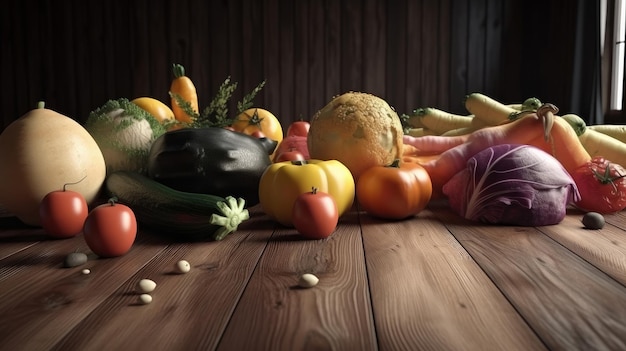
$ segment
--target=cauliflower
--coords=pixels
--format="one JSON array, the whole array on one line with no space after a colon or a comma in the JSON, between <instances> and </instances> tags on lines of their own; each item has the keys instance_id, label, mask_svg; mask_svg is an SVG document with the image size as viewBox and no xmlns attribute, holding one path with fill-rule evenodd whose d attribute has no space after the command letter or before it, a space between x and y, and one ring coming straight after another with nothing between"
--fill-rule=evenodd
<instances>
[{"instance_id":1,"label":"cauliflower","mask_svg":"<svg viewBox=\"0 0 626 351\"><path fill-rule=\"evenodd\" d=\"M396 159L401 157L403 146L403 131L400 118L391 106L383 99L368 93L354 92L349 92L336 97L314 115L310 122L310 130L307 138L309 153L311 158L324 160L335 159L341 162L349 169L356 181L362 172L373 166L386 165L390 164Z\"/></svg>"},{"instance_id":2,"label":"cauliflower","mask_svg":"<svg viewBox=\"0 0 626 351\"><path fill-rule=\"evenodd\" d=\"M156 118L124 97L116 100L110 100L100 107L90 113L85 124L85 128L92 136L102 151L108 173L120 170L136 171L142 173L147 172L148 157L153 141L166 131Z\"/></svg>"}]
</instances>

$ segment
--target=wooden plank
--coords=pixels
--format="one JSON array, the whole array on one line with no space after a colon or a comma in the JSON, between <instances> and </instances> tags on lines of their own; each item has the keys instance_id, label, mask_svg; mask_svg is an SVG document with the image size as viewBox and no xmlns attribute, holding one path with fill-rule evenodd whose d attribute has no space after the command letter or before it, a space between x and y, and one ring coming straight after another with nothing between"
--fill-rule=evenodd
<instances>
[{"instance_id":1,"label":"wooden plank","mask_svg":"<svg viewBox=\"0 0 626 351\"><path fill-rule=\"evenodd\" d=\"M296 1L293 6L293 15L294 19L293 26L293 33L294 53L293 57L294 71L294 105L292 113L281 116L282 123L287 126L298 118L295 117L310 114L309 99L309 57L310 53L309 48L309 30L313 31L309 22L309 1Z\"/></svg>"},{"instance_id":2,"label":"wooden plank","mask_svg":"<svg viewBox=\"0 0 626 351\"><path fill-rule=\"evenodd\" d=\"M193 81L197 91L199 107L200 112L207 107L212 99L210 83L211 71L211 65L220 58L209 42L210 24L208 20L212 3L207 1L191 1L189 5L189 12L186 17L190 27L190 65L189 76ZM165 88L169 89L169 81ZM170 68L171 64L163 66Z\"/></svg>"},{"instance_id":3,"label":"wooden plank","mask_svg":"<svg viewBox=\"0 0 626 351\"><path fill-rule=\"evenodd\" d=\"M15 82L18 88L25 89L24 96L37 96L39 100L30 102L28 109L22 112L26 112L36 107L38 101L46 101L42 85L36 83L41 81L42 70L41 69L44 58L43 44L49 38L47 33L48 29L44 27L43 23L37 20L34 21L26 19L21 19L18 23L20 26L19 30L25 31L29 36L28 40L30 44L25 49L16 59L21 61L21 71L19 66L12 69L17 69L17 79ZM45 17L43 13L44 9L35 12L35 16L41 16L42 20ZM48 101L51 104L55 101ZM57 111L61 112L57 106ZM49 105L50 108L55 105Z\"/></svg>"},{"instance_id":4,"label":"wooden plank","mask_svg":"<svg viewBox=\"0 0 626 351\"><path fill-rule=\"evenodd\" d=\"M3 228L0 232L0 260L19 252L32 246L39 244L37 242L49 240L49 238L41 228L35 228L25 225L15 217L2 217L0 220L0 228Z\"/></svg>"},{"instance_id":5,"label":"wooden plank","mask_svg":"<svg viewBox=\"0 0 626 351\"><path fill-rule=\"evenodd\" d=\"M9 349L49 349L84 318L92 312L137 270L162 250L164 246L150 238L139 239L130 252L122 257L111 259L95 259L87 248L81 235L67 240L55 240L43 241L2 260L0 270L0 328L2 332L3 346ZM73 268L62 268L63 260L67 254L76 250L87 253L92 258L84 266ZM81 273L82 268L90 268L92 273L86 276Z\"/></svg>"},{"instance_id":6,"label":"wooden plank","mask_svg":"<svg viewBox=\"0 0 626 351\"><path fill-rule=\"evenodd\" d=\"M0 52L0 67L5 67L8 65L14 65L17 60L13 58L17 55L17 46L16 41L19 41L17 26L15 23L20 17L13 14L20 12L16 9L19 6L17 2L12 3L7 3L0 14L0 39L4 46ZM17 92L15 88L11 89L6 88L0 96L0 105L3 106L3 113L0 117L0 133L12 122L27 111L19 111L17 100ZM11 70L2 70L4 81L7 87L16 87L17 72L13 66Z\"/></svg>"},{"instance_id":7,"label":"wooden plank","mask_svg":"<svg viewBox=\"0 0 626 351\"><path fill-rule=\"evenodd\" d=\"M538 335L548 348L573 350L606 349L614 350L626 348L626 326L623 322L626 318L626 288L558 243L532 227L498 226L473 223L462 219L445 208L437 208L437 217L443 221L448 229L481 267Z\"/></svg>"},{"instance_id":8,"label":"wooden plank","mask_svg":"<svg viewBox=\"0 0 626 351\"><path fill-rule=\"evenodd\" d=\"M385 79L386 71L386 52L387 48L386 33L387 23L385 2L376 0L364 0L362 9L363 15L363 54L362 58L363 62L363 90L387 100L386 93Z\"/></svg>"},{"instance_id":9,"label":"wooden plank","mask_svg":"<svg viewBox=\"0 0 626 351\"><path fill-rule=\"evenodd\" d=\"M591 230L585 229L580 220L582 217L582 213L572 211L562 222L555 226L548 226L539 228L540 231L553 239L622 284L626 286L626 238L625 231L613 225L607 225L601 230ZM626 227L622 223L622 228Z\"/></svg>"},{"instance_id":10,"label":"wooden plank","mask_svg":"<svg viewBox=\"0 0 626 351\"><path fill-rule=\"evenodd\" d=\"M242 37L238 42L241 47L241 69L238 88L233 96L234 102L241 101L241 99L265 79L263 72L265 56L263 49L264 49L263 24L264 18L259 15L263 12L262 1L243 1L242 8L242 16L240 24Z\"/></svg>"},{"instance_id":11,"label":"wooden plank","mask_svg":"<svg viewBox=\"0 0 626 351\"><path fill-rule=\"evenodd\" d=\"M280 25L279 29L280 63L280 85L279 89L280 101L280 107L277 113L281 116L295 115L295 99L297 94L298 84L294 77L295 75L295 68L294 64L295 56L295 51L300 44L296 45L294 42L294 34L293 29L296 24L293 17L294 5L294 1L284 0L280 0L278 16Z\"/></svg>"},{"instance_id":12,"label":"wooden plank","mask_svg":"<svg viewBox=\"0 0 626 351\"><path fill-rule=\"evenodd\" d=\"M340 2L333 0L325 0L325 24L326 30L324 34L326 63L325 61L325 80L324 99L327 103L335 96L345 93L341 89L340 81L341 63L341 23L342 19L341 17Z\"/></svg>"},{"instance_id":13,"label":"wooden plank","mask_svg":"<svg viewBox=\"0 0 626 351\"><path fill-rule=\"evenodd\" d=\"M456 350L469 349L518 350L539 350L544 348L541 342L472 258L430 211L425 210L416 217L401 221L388 221L376 220L365 214L361 215L364 247L378 339L381 350Z\"/></svg>"},{"instance_id":14,"label":"wooden plank","mask_svg":"<svg viewBox=\"0 0 626 351\"><path fill-rule=\"evenodd\" d=\"M443 0L439 2L438 31L439 42L437 46L438 56L438 64L437 69L438 71L436 88L437 92L437 101L435 105L451 111L454 106L456 110L456 104L460 105L460 101L455 100L456 97L451 97L450 94L451 58L451 52L449 44L451 40L451 30L452 22L450 9L452 0Z\"/></svg>"},{"instance_id":15,"label":"wooden plank","mask_svg":"<svg viewBox=\"0 0 626 351\"><path fill-rule=\"evenodd\" d=\"M341 14L341 40L340 53L341 57L340 76L340 88L343 92L352 91L362 91L362 81L363 75L361 58L363 54L363 49L362 16L361 3L356 1L343 1L340 6Z\"/></svg>"},{"instance_id":16,"label":"wooden plank","mask_svg":"<svg viewBox=\"0 0 626 351\"><path fill-rule=\"evenodd\" d=\"M408 106L433 106L437 107L439 90L431 88L435 84L439 85L440 79L440 66L446 62L440 54L439 48L444 38L439 26L442 16L446 16L440 10L441 6L440 2L424 1L421 13L421 34L420 53L422 56L420 71L419 88L422 105L410 104Z\"/></svg>"},{"instance_id":17,"label":"wooden plank","mask_svg":"<svg viewBox=\"0 0 626 351\"><path fill-rule=\"evenodd\" d=\"M487 1L486 7L485 28L485 35L484 68L484 92L493 92L494 98L502 100L503 98L500 88L501 84L501 78L504 76L502 68L502 54L503 20L504 22L503 11L504 2L500 1Z\"/></svg>"},{"instance_id":18,"label":"wooden plank","mask_svg":"<svg viewBox=\"0 0 626 351\"><path fill-rule=\"evenodd\" d=\"M399 68L404 70L406 75L404 90L405 98L404 96L405 105L398 113L405 113L410 114L412 110L419 107L426 106L430 104L426 98L428 94L428 86L424 84L430 79L428 69L432 71L432 67L427 67L429 62L432 62L432 55L436 55L436 51L432 51L432 36L436 36L436 30L433 34L432 28L426 28L428 21L427 17L433 17L433 13L425 13L424 8L428 6L428 1L407 1L405 10L406 26L406 50L405 48L406 59L405 66Z\"/></svg>"},{"instance_id":19,"label":"wooden plank","mask_svg":"<svg viewBox=\"0 0 626 351\"><path fill-rule=\"evenodd\" d=\"M485 90L485 74L486 34L486 16L487 0L476 0L471 2L471 6L468 7L468 33L467 38L468 42L467 47L467 92L483 92L490 93Z\"/></svg>"},{"instance_id":20,"label":"wooden plank","mask_svg":"<svg viewBox=\"0 0 626 351\"><path fill-rule=\"evenodd\" d=\"M502 53L500 56L502 62L500 67L502 71L499 87L503 101L514 101L526 99L521 93L522 84L511 84L511 82L521 82L524 77L524 70L520 69L513 69L513 67L522 68L522 60L527 59L523 52L527 46L518 44L524 42L522 35L523 31L526 26L526 17L517 15L523 12L526 5L522 2L514 0L503 0L503 9L501 47Z\"/></svg>"},{"instance_id":21,"label":"wooden plank","mask_svg":"<svg viewBox=\"0 0 626 351\"><path fill-rule=\"evenodd\" d=\"M458 114L468 114L462 102L464 98L471 91L468 91L468 47L469 27L468 29L469 14L468 3L465 1L452 1L450 11L451 30L450 33L450 63L449 90L450 100L449 111Z\"/></svg>"},{"instance_id":22,"label":"wooden plank","mask_svg":"<svg viewBox=\"0 0 626 351\"><path fill-rule=\"evenodd\" d=\"M150 2L148 23L150 34L146 37L149 47L149 57L148 62L150 75L150 86L147 93L152 97L157 99L169 106L170 104L169 90L171 82L173 78L172 69L173 62L170 59L169 55L164 53L167 49L168 45L164 42L164 38L167 38L167 28L166 23L169 17L166 11L167 7L164 1L156 3ZM192 71L194 78L194 84L198 83L201 86L200 93L204 92L202 85L202 79L196 79L197 75ZM199 63L192 61L192 67L196 68ZM206 48L206 45L198 45L202 48ZM202 16L202 20L205 21L205 16ZM199 65L206 67L206 64ZM209 59L209 56L203 59Z\"/></svg>"},{"instance_id":23,"label":"wooden plank","mask_svg":"<svg viewBox=\"0 0 626 351\"><path fill-rule=\"evenodd\" d=\"M407 1L401 1L387 2L387 16L386 39L387 44L386 61L386 98L387 102L394 106L397 112L411 111L407 104L405 91L407 79L406 75L407 59Z\"/></svg>"},{"instance_id":24,"label":"wooden plank","mask_svg":"<svg viewBox=\"0 0 626 351\"><path fill-rule=\"evenodd\" d=\"M236 309L220 343L219 350L302 350L306 349L375 350L376 344L365 269L360 231L356 212L351 212L341 217L339 229L329 239L317 240L301 240L294 229L283 228L277 231L271 239ZM319 284L311 289L297 289L298 278L304 273L312 273L319 277Z\"/></svg>"},{"instance_id":25,"label":"wooden plank","mask_svg":"<svg viewBox=\"0 0 626 351\"><path fill-rule=\"evenodd\" d=\"M76 349L124 349L143 350L166 349L170 350L215 349L235 307L273 231L274 223L255 209L251 219L243 223L238 231L219 242L201 242L189 244L172 244L149 262L134 271L124 274L125 281L112 292L109 297L67 334L65 338L54 347L59 350ZM139 304L136 283L143 278L153 279L158 285L152 294L153 302L146 306ZM191 272L183 275L174 273L174 265L180 259L187 259L192 266Z\"/></svg>"},{"instance_id":26,"label":"wooden plank","mask_svg":"<svg viewBox=\"0 0 626 351\"><path fill-rule=\"evenodd\" d=\"M616 213L608 214L604 216L607 223L610 223L623 229L626 229L626 210L622 210L622 211Z\"/></svg>"},{"instance_id":27,"label":"wooden plank","mask_svg":"<svg viewBox=\"0 0 626 351\"><path fill-rule=\"evenodd\" d=\"M94 105L94 109L103 105L109 99L114 99L123 96L119 90L123 89L122 84L128 84L127 80L120 83L120 75L128 72L122 67L118 67L119 64L117 60L122 56L118 53L124 53L126 50L117 38L117 27L111 23L112 19L116 17L117 11L111 6L104 6L102 13L98 15L105 24L103 31L103 37L102 44L106 49L103 55L96 64L101 66L106 73L105 79L101 85L102 93L105 98Z\"/></svg>"},{"instance_id":28,"label":"wooden plank","mask_svg":"<svg viewBox=\"0 0 626 351\"><path fill-rule=\"evenodd\" d=\"M88 46L88 51L89 58L85 60L87 64L86 68L89 76L89 81L85 83L89 86L89 95L84 97L84 105L75 117L78 122L82 124L86 121L91 111L104 104L110 97L105 94L105 87L107 79L107 71L103 68L104 63L103 58L106 57L106 48L104 44L104 36L105 28L109 26L109 22L105 22L102 16L82 16L88 21L87 25L88 31L88 42L93 44ZM94 3L89 6L90 11L94 11L97 13L103 13L104 9L107 5L103 3Z\"/></svg>"},{"instance_id":29,"label":"wooden plank","mask_svg":"<svg viewBox=\"0 0 626 351\"><path fill-rule=\"evenodd\" d=\"M309 28L307 37L308 47L308 109L305 111L296 111L297 115L292 116L293 120L301 120L309 121L314 114L328 103L324 93L325 81L326 81L325 68L326 58L325 45L326 29L324 4L317 1L310 1L308 13Z\"/></svg>"},{"instance_id":30,"label":"wooden plank","mask_svg":"<svg viewBox=\"0 0 626 351\"><path fill-rule=\"evenodd\" d=\"M229 36L228 49L229 53L228 58L229 65L227 70L232 82L237 82L239 88L234 92L229 105L230 114L236 112L236 101L240 100L244 72L243 69L243 61L253 59L248 53L248 48L244 46L243 40L244 40L242 17L243 11L243 1L230 1L228 4L228 18Z\"/></svg>"},{"instance_id":31,"label":"wooden plank","mask_svg":"<svg viewBox=\"0 0 626 351\"><path fill-rule=\"evenodd\" d=\"M124 96L131 100L137 97L150 96L150 91L152 86L151 79L153 75L150 69L150 65L151 57L149 40L145 40L150 37L152 32L149 25L150 16L145 15L152 13L153 4L145 0L135 1L132 5L135 10L130 12L129 31L134 35L130 35L131 40L129 56L132 60L131 64L133 68L131 71L133 88L132 88L133 96Z\"/></svg>"},{"instance_id":32,"label":"wooden plank","mask_svg":"<svg viewBox=\"0 0 626 351\"><path fill-rule=\"evenodd\" d=\"M81 95L77 79L76 62L79 58L75 54L76 46L78 45L76 35L72 28L74 22L73 17L76 16L73 6L69 2L64 5L64 9L58 13L55 22L54 37L49 38L55 44L56 50L51 53L54 57L54 62L55 78L59 80L55 84L57 90L62 90L64 94L60 94L50 97L46 103L46 106L60 113L67 115L73 112L77 114L77 102L75 97ZM73 53L68 55L62 53Z\"/></svg>"},{"instance_id":33,"label":"wooden plank","mask_svg":"<svg viewBox=\"0 0 626 351\"><path fill-rule=\"evenodd\" d=\"M268 110L274 112L279 119L283 119L280 113L281 100L280 89L282 83L281 78L281 58L283 53L281 51L279 37L280 18L278 17L279 11L279 0L266 0L263 5L264 16L263 27L263 44L264 62L263 68L264 78L266 81L266 85L260 95L255 101L257 106L263 105ZM285 133L287 128L283 128Z\"/></svg>"},{"instance_id":34,"label":"wooden plank","mask_svg":"<svg viewBox=\"0 0 626 351\"><path fill-rule=\"evenodd\" d=\"M210 1L210 9L208 14L209 22L208 35L206 38L210 44L210 55L212 56L210 70L208 74L209 85L208 90L203 93L203 108L209 105L216 94L221 84L231 75L230 64L230 53L229 49L231 40L239 40L232 37L229 25L229 6L234 2Z\"/></svg>"}]
</instances>

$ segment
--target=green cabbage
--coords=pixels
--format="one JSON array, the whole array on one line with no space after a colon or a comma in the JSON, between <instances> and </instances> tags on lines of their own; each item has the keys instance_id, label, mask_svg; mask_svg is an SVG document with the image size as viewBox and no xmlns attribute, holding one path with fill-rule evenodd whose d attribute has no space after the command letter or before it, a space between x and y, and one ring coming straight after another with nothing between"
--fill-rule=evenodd
<instances>
[{"instance_id":1,"label":"green cabbage","mask_svg":"<svg viewBox=\"0 0 626 351\"><path fill-rule=\"evenodd\" d=\"M149 153L153 141L166 132L165 128L161 125L155 117L124 97L116 100L110 100L90 113L85 123L85 128L92 136L102 151L108 173L124 170L146 173Z\"/></svg>"}]
</instances>

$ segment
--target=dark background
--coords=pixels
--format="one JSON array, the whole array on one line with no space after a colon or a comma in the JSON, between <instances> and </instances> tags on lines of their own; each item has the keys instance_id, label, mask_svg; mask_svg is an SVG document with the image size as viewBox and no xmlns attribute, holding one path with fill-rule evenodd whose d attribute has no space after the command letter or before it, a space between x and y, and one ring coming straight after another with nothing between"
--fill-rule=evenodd
<instances>
[{"instance_id":1,"label":"dark background","mask_svg":"<svg viewBox=\"0 0 626 351\"><path fill-rule=\"evenodd\" d=\"M242 0L224 1L164 0L94 1L25 0L7 2L0 13L1 41L0 67L2 83L0 128L35 107L38 100L45 100L46 106L82 122L93 109L113 98L151 96L169 103L168 93L172 63L181 63L197 86L201 109L208 105L220 84L228 77L239 83L232 105L264 79L267 84L254 103L275 113L284 125L301 118L306 120L334 96L350 90L368 92L384 98L401 114L417 107L431 106L464 114L463 97L470 92L480 91L506 103L520 102L529 96L556 104L562 111L577 113L584 117L587 111L579 111L571 93L574 68L574 32L582 14L575 1L563 0L528 1L518 0L390 0Z\"/></svg>"}]
</instances>

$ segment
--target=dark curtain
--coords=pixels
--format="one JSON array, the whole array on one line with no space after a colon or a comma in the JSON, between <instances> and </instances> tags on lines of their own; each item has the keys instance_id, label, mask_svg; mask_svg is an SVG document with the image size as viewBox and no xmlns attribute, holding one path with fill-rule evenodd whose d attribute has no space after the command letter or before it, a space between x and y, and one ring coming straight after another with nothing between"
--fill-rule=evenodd
<instances>
[{"instance_id":1,"label":"dark curtain","mask_svg":"<svg viewBox=\"0 0 626 351\"><path fill-rule=\"evenodd\" d=\"M602 71L600 27L604 24L600 24L600 1L577 0L576 21L574 43L574 57L570 100L573 111L577 111L586 120L587 124L604 124L604 116L602 106Z\"/></svg>"}]
</instances>

